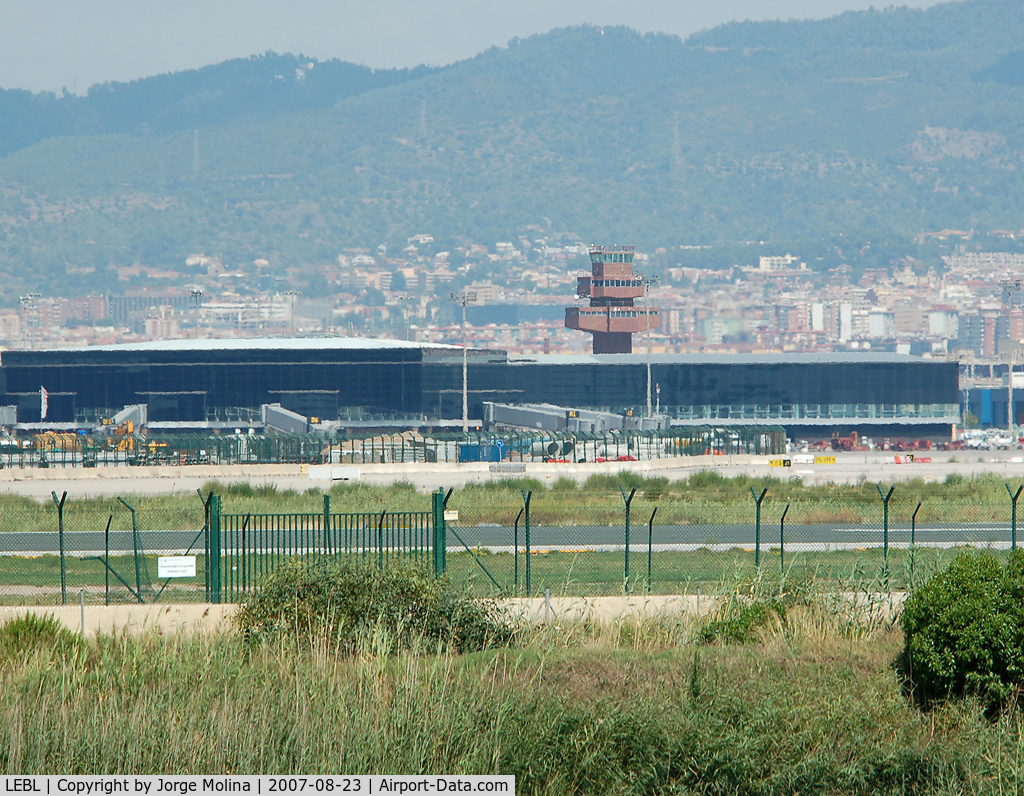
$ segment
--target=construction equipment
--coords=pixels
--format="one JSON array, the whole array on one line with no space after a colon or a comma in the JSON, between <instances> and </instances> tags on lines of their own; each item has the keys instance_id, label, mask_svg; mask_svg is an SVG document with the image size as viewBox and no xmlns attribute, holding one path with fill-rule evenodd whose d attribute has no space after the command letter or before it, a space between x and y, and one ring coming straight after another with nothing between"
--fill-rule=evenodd
<instances>
[{"instance_id":1,"label":"construction equipment","mask_svg":"<svg viewBox=\"0 0 1024 796\"><path fill-rule=\"evenodd\" d=\"M119 452L134 452L136 440L134 434L135 427L132 420L127 420L116 427L112 435L108 440L108 446Z\"/></svg>"},{"instance_id":2,"label":"construction equipment","mask_svg":"<svg viewBox=\"0 0 1024 796\"><path fill-rule=\"evenodd\" d=\"M831 448L835 451L852 451L857 447L859 438L857 431L851 431L850 435L846 437L841 436L838 431L833 433L831 441Z\"/></svg>"},{"instance_id":3,"label":"construction equipment","mask_svg":"<svg viewBox=\"0 0 1024 796\"><path fill-rule=\"evenodd\" d=\"M80 451L82 446L81 437L75 433L46 431L35 436L34 443L36 449L42 451Z\"/></svg>"}]
</instances>

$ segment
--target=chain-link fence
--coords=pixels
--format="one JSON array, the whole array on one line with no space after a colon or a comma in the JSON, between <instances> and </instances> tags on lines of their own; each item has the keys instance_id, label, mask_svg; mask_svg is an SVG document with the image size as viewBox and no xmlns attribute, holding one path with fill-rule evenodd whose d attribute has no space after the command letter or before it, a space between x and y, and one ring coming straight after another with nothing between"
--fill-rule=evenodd
<instances>
[{"instance_id":1,"label":"chain-link fence","mask_svg":"<svg viewBox=\"0 0 1024 796\"><path fill-rule=\"evenodd\" d=\"M122 467L146 465L281 464L472 462L516 464L547 461L570 462L642 461L683 456L744 454L773 455L785 452L785 433L782 427L766 426L735 428L694 426L665 430L590 432L549 431L442 433L424 436L411 432L381 434L324 436L316 434L247 434L240 428L234 434L120 435L95 435L49 432L32 437L0 440L0 468L101 467Z\"/></svg>"},{"instance_id":2,"label":"chain-link fence","mask_svg":"<svg viewBox=\"0 0 1024 796\"><path fill-rule=\"evenodd\" d=\"M82 598L89 604L114 604L150 602L199 602L207 600L204 504L198 497L134 504L133 498L76 500L64 493L43 504L31 500L7 501L0 508L0 604L57 604L77 602ZM174 577L161 577L161 558L166 572L168 564L187 564L186 570L172 569Z\"/></svg>"},{"instance_id":3,"label":"chain-link fence","mask_svg":"<svg viewBox=\"0 0 1024 796\"><path fill-rule=\"evenodd\" d=\"M455 493L449 501L451 519L447 524L447 574L455 580L468 580L478 591L511 594L544 594L591 595L633 593L676 594L712 589L761 569L855 588L908 589L948 562L962 547L984 548L1002 554L1016 544L1016 520L1013 499L984 502L885 491L874 498L783 499L759 489L743 496L696 493L688 499L625 489L617 493L596 493L568 499L557 491L506 493L501 502L480 500L477 494Z\"/></svg>"},{"instance_id":4,"label":"chain-link fence","mask_svg":"<svg viewBox=\"0 0 1024 796\"><path fill-rule=\"evenodd\" d=\"M569 595L706 593L759 570L810 578L842 588L908 589L948 562L962 548L982 548L1003 555L1017 543L1016 510L1022 491L1015 484L1002 499L979 500L931 489L924 496L902 486L840 497L784 497L760 486L746 493L687 488L684 495L649 482L637 489L579 489L574 484L544 489L479 488L412 497L410 505L349 513L344 494L297 496L286 513L271 495L251 497L244 511L230 498L223 508L208 496L76 500L60 494L45 503L11 497L0 502L0 604L57 604L85 599L87 603L192 602L240 599L280 562L294 555L358 556L373 563L398 556L415 558L482 595L543 594L545 590Z\"/></svg>"}]
</instances>

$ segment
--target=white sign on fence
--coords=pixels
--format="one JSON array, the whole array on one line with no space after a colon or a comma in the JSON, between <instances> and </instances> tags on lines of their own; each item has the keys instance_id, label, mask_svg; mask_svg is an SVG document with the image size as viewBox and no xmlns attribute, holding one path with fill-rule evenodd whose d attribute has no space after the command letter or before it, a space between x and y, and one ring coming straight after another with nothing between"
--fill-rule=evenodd
<instances>
[{"instance_id":1,"label":"white sign on fence","mask_svg":"<svg viewBox=\"0 0 1024 796\"><path fill-rule=\"evenodd\" d=\"M196 577L197 569L197 556L160 556L158 559L158 578L162 579L167 578L177 578Z\"/></svg>"}]
</instances>

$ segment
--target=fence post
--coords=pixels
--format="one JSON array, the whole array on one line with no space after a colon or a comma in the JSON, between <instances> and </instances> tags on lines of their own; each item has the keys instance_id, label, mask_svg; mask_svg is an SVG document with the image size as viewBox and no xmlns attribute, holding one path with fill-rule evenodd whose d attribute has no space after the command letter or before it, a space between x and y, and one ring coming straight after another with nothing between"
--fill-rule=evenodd
<instances>
[{"instance_id":1,"label":"fence post","mask_svg":"<svg viewBox=\"0 0 1024 796\"><path fill-rule=\"evenodd\" d=\"M526 596L529 596L531 592L531 563L530 556L531 552L530 529L530 507L532 495L532 490L523 489L522 493L524 501L525 517L524 525L525 541L525 580Z\"/></svg>"},{"instance_id":2,"label":"fence post","mask_svg":"<svg viewBox=\"0 0 1024 796\"><path fill-rule=\"evenodd\" d=\"M67 494L64 490L62 497L58 500L55 490L50 492L57 507L58 513L59 547L62 604L66 604L67 591L66 584L66 576L65 553L64 533L63 510Z\"/></svg>"},{"instance_id":3,"label":"fence post","mask_svg":"<svg viewBox=\"0 0 1024 796\"><path fill-rule=\"evenodd\" d=\"M876 488L883 502L883 565L886 572L888 572L888 531L889 501L894 491L895 486L891 486L887 494L883 495L882 490L880 485L876 484Z\"/></svg>"},{"instance_id":4,"label":"fence post","mask_svg":"<svg viewBox=\"0 0 1024 796\"><path fill-rule=\"evenodd\" d=\"M104 534L104 543L105 593L105 605L110 606L110 601L109 580L110 568L109 564L110 554L109 534L113 516L114 515L110 514L106 526Z\"/></svg>"},{"instance_id":5,"label":"fence post","mask_svg":"<svg viewBox=\"0 0 1024 796\"><path fill-rule=\"evenodd\" d=\"M652 551L653 529L653 524L658 508L656 505L648 522L649 537L648 542L647 580L647 591L650 592L652 580Z\"/></svg>"},{"instance_id":6,"label":"fence post","mask_svg":"<svg viewBox=\"0 0 1024 796\"><path fill-rule=\"evenodd\" d=\"M333 554L333 549L330 542L330 520L331 506L330 495L325 493L323 499L323 547L325 554L329 556Z\"/></svg>"},{"instance_id":7,"label":"fence post","mask_svg":"<svg viewBox=\"0 0 1024 796\"><path fill-rule=\"evenodd\" d=\"M916 553L915 543L916 527L916 517L923 503L919 501L912 516L910 547L911 556L910 561L909 588L912 592L914 583L914 569Z\"/></svg>"},{"instance_id":8,"label":"fence post","mask_svg":"<svg viewBox=\"0 0 1024 796\"><path fill-rule=\"evenodd\" d=\"M209 533L210 559L208 567L210 573L211 593L211 603L221 603L221 566L222 560L221 519L221 497L217 495L211 495L210 499L209 520Z\"/></svg>"},{"instance_id":9,"label":"fence post","mask_svg":"<svg viewBox=\"0 0 1024 796\"><path fill-rule=\"evenodd\" d=\"M784 559L784 529L786 516L790 507L788 502L780 519L780 573L785 576Z\"/></svg>"},{"instance_id":10,"label":"fence post","mask_svg":"<svg viewBox=\"0 0 1024 796\"><path fill-rule=\"evenodd\" d=\"M446 531L444 513L448 498L451 494L451 490L445 495L444 489L440 488L432 494L432 509L434 528L433 550L434 556L434 569L436 578L444 575L446 570Z\"/></svg>"},{"instance_id":11,"label":"fence post","mask_svg":"<svg viewBox=\"0 0 1024 796\"><path fill-rule=\"evenodd\" d=\"M524 513L525 508L521 508L518 513L514 522L514 591L518 595L519 581L518 543L519 522Z\"/></svg>"},{"instance_id":12,"label":"fence post","mask_svg":"<svg viewBox=\"0 0 1024 796\"><path fill-rule=\"evenodd\" d=\"M759 567L760 551L761 504L769 488L764 487L760 495L760 497L751 485L750 490L756 502L755 529L755 568Z\"/></svg>"},{"instance_id":13,"label":"fence post","mask_svg":"<svg viewBox=\"0 0 1024 796\"><path fill-rule=\"evenodd\" d=\"M383 568L384 562L384 535L383 528L387 514L386 509L383 509L378 520L377 533L378 564L378 568Z\"/></svg>"},{"instance_id":14,"label":"fence post","mask_svg":"<svg viewBox=\"0 0 1024 796\"><path fill-rule=\"evenodd\" d=\"M629 592L629 579L630 573L629 569L630 535L630 516L631 502L637 490L634 486L627 498L624 488L620 486L620 490L625 504L625 541L624 564L624 591Z\"/></svg>"},{"instance_id":15,"label":"fence post","mask_svg":"<svg viewBox=\"0 0 1024 796\"><path fill-rule=\"evenodd\" d=\"M141 592L141 572L139 554L139 543L135 509L126 502L119 496L117 500L130 511L132 518L132 531L136 581L136 597L139 602L143 602Z\"/></svg>"},{"instance_id":16,"label":"fence post","mask_svg":"<svg viewBox=\"0 0 1024 796\"><path fill-rule=\"evenodd\" d=\"M204 508L204 524L203 533L204 537L205 583L205 594L206 602L211 602L211 570L210 566L211 556L210 533L210 508L213 495L212 491L208 498L204 498L201 489L196 489ZM109 559L109 549L107 554Z\"/></svg>"},{"instance_id":17,"label":"fence post","mask_svg":"<svg viewBox=\"0 0 1024 796\"><path fill-rule=\"evenodd\" d=\"M1016 517L1017 501L1024 487L1024 486L1018 487L1016 493L1012 492L1008 484L1004 484L1012 502L1011 515L1011 549L1016 549Z\"/></svg>"}]
</instances>

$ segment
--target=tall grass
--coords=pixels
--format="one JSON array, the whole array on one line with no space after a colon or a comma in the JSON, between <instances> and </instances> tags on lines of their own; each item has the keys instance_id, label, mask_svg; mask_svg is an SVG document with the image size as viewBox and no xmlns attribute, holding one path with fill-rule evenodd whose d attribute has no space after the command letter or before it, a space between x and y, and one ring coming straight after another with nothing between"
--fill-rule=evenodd
<instances>
[{"instance_id":1,"label":"tall grass","mask_svg":"<svg viewBox=\"0 0 1024 796\"><path fill-rule=\"evenodd\" d=\"M637 489L636 516L659 506L658 523L685 525L750 523L753 511L750 487L769 487L763 515L775 522L784 505L791 503L789 523L881 523L881 503L874 483L805 485L798 479L724 477L712 471L699 471L680 481L625 472L595 475L582 484L565 477L551 481L549 488L534 478L516 478L469 484L455 491L450 503L471 523L510 523L522 506L521 489L533 490L532 522L587 525L621 523L624 512L621 490ZM989 474L969 478L951 477L941 483L912 479L899 484L890 505L892 522L907 523L919 500L923 505L918 517L919 524L1009 522L1009 504L1003 478ZM322 513L324 492L315 486L303 492L279 489L273 484L225 484L211 480L202 489L204 496L212 491L223 496L224 513ZM407 481L389 485L335 484L329 491L334 512L429 511L429 496ZM142 527L172 529L202 527L203 507L195 493L152 496L124 496L138 511ZM0 531L55 531L57 519L54 503L13 495L0 495ZM86 498L72 492L64 511L68 529L102 531L108 516L113 514L115 529L128 523L128 511L113 497Z\"/></svg>"},{"instance_id":2,"label":"tall grass","mask_svg":"<svg viewBox=\"0 0 1024 796\"><path fill-rule=\"evenodd\" d=\"M862 622L865 615L805 598L783 621L766 624L751 644L695 644L696 624L688 618L625 619L610 623L551 623L522 633L521 648L459 655L412 647L390 657L388 639L365 636L354 656L337 655L329 646L298 636L255 648L232 633L211 636L107 635L61 653L33 644L0 668L0 771L90 773L512 773L520 794L696 793L717 794L819 793L824 794L996 793L1019 791L1024 761L1020 713L1012 712L992 723L972 701L949 704L923 715L906 700L891 665L902 641L890 622Z\"/></svg>"}]
</instances>

